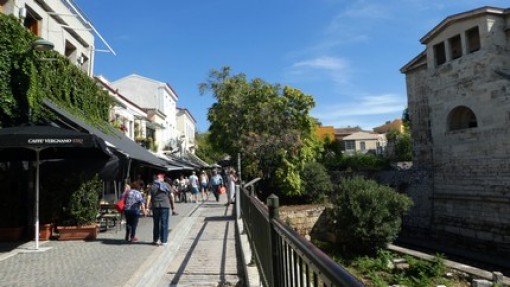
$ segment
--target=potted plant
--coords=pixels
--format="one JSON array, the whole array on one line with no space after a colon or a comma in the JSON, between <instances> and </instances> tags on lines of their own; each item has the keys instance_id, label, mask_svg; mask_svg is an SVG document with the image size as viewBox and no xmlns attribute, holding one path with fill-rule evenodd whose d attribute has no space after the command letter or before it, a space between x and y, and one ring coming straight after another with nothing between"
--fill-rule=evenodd
<instances>
[{"instance_id":1,"label":"potted plant","mask_svg":"<svg viewBox=\"0 0 510 287\"><path fill-rule=\"evenodd\" d=\"M89 240L97 238L98 227L97 229L96 219L99 212L99 195L102 189L102 183L96 174L92 179L83 181L80 185L77 190L72 193L66 209L66 218L62 221L64 226L58 226L57 229L59 233L59 240Z\"/></svg>"}]
</instances>

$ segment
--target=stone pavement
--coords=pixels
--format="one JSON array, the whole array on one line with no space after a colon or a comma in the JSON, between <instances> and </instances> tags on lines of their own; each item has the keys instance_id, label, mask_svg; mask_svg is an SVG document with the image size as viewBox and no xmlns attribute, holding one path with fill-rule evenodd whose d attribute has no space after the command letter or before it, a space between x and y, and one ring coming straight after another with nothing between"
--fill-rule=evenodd
<instances>
[{"instance_id":1,"label":"stone pavement","mask_svg":"<svg viewBox=\"0 0 510 287\"><path fill-rule=\"evenodd\" d=\"M19 245L8 243L0 243L0 286L159 286L234 286L238 281L242 281L242 269L238 267L238 257L235 240L235 220L232 214L233 205L226 206L224 197L217 203L211 199L204 203L176 203L176 210L180 215L171 217L170 222L169 244L165 247L152 245L152 217L141 218L137 233L138 243L128 243L124 241L124 226L119 230L112 229L100 233L95 241L52 241L40 242L40 251L33 251L34 241Z\"/></svg>"}]
</instances>

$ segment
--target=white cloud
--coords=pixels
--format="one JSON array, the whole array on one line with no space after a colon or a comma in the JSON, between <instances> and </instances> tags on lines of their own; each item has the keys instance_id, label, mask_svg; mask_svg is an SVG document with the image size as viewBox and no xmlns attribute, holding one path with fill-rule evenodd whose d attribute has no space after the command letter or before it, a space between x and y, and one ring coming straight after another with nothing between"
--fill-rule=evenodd
<instances>
[{"instance_id":1,"label":"white cloud","mask_svg":"<svg viewBox=\"0 0 510 287\"><path fill-rule=\"evenodd\" d=\"M347 116L377 115L398 112L402 112L406 105L406 98L393 94L381 94L383 95L365 96L358 98L350 98L350 101L343 101L338 98L338 104L333 105L329 105L326 107L321 108L321 118L330 119Z\"/></svg>"},{"instance_id":2,"label":"white cloud","mask_svg":"<svg viewBox=\"0 0 510 287\"><path fill-rule=\"evenodd\" d=\"M348 77L348 71L349 67L348 62L344 59L336 57L324 56L293 63L287 72L287 77L290 81L323 80L332 80L338 84L345 83Z\"/></svg>"},{"instance_id":3,"label":"white cloud","mask_svg":"<svg viewBox=\"0 0 510 287\"><path fill-rule=\"evenodd\" d=\"M326 125L332 125L336 127L356 126L360 126L365 129L369 129L382 124L386 121L400 117L407 104L406 98L393 94L384 94L380 95L362 96L358 98L353 98L343 99L339 98L328 101L336 103L323 106L319 104L312 112L313 116L319 119L319 121Z\"/></svg>"}]
</instances>

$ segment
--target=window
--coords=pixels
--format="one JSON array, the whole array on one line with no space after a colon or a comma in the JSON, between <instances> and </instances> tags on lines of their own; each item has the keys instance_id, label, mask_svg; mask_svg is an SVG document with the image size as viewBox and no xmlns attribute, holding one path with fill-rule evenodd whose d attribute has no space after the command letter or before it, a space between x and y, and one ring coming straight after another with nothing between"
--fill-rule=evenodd
<instances>
[{"instance_id":1,"label":"window","mask_svg":"<svg viewBox=\"0 0 510 287\"><path fill-rule=\"evenodd\" d=\"M361 151L365 151L366 149L366 145L364 141L361 141L360 144L360 149Z\"/></svg>"},{"instance_id":2,"label":"window","mask_svg":"<svg viewBox=\"0 0 510 287\"><path fill-rule=\"evenodd\" d=\"M453 37L448 40L450 48L450 53L451 59L456 59L462 56L462 50L461 39L460 35L458 35Z\"/></svg>"},{"instance_id":3,"label":"window","mask_svg":"<svg viewBox=\"0 0 510 287\"><path fill-rule=\"evenodd\" d=\"M448 118L448 126L450 131L464 129L473 128L477 127L477 119L474 113L470 108L464 106L460 106L455 108L449 113Z\"/></svg>"},{"instance_id":4,"label":"window","mask_svg":"<svg viewBox=\"0 0 510 287\"><path fill-rule=\"evenodd\" d=\"M446 61L445 45L444 42L442 42L433 46L434 57L436 66L438 66L445 63Z\"/></svg>"},{"instance_id":5,"label":"window","mask_svg":"<svg viewBox=\"0 0 510 287\"><path fill-rule=\"evenodd\" d=\"M467 47L468 54L469 53L470 53L480 50L481 46L480 39L479 30L477 26L466 31Z\"/></svg>"},{"instance_id":6,"label":"window","mask_svg":"<svg viewBox=\"0 0 510 287\"><path fill-rule=\"evenodd\" d=\"M33 10L28 7L26 7L27 13L26 12L26 17L23 21L23 25L31 32L35 35L40 36L40 21L41 17L34 12Z\"/></svg>"},{"instance_id":7,"label":"window","mask_svg":"<svg viewBox=\"0 0 510 287\"><path fill-rule=\"evenodd\" d=\"M345 140L345 150L355 150L355 142L351 140L347 140L346 142Z\"/></svg>"},{"instance_id":8,"label":"window","mask_svg":"<svg viewBox=\"0 0 510 287\"><path fill-rule=\"evenodd\" d=\"M73 60L77 60L76 49L76 47L69 42L67 40L65 43L65 52L64 54L68 59Z\"/></svg>"}]
</instances>

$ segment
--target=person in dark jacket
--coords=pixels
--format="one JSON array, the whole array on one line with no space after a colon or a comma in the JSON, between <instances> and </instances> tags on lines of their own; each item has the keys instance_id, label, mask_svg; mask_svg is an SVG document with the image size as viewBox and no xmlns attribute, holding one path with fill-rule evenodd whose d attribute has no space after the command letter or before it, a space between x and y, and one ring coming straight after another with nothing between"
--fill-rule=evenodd
<instances>
[{"instance_id":1,"label":"person in dark jacket","mask_svg":"<svg viewBox=\"0 0 510 287\"><path fill-rule=\"evenodd\" d=\"M168 237L169 215L169 211L171 207L171 188L165 181L165 174L161 173L158 174L156 179L153 183L150 193L149 203L149 207L152 211L153 219L153 244L166 246Z\"/></svg>"}]
</instances>

